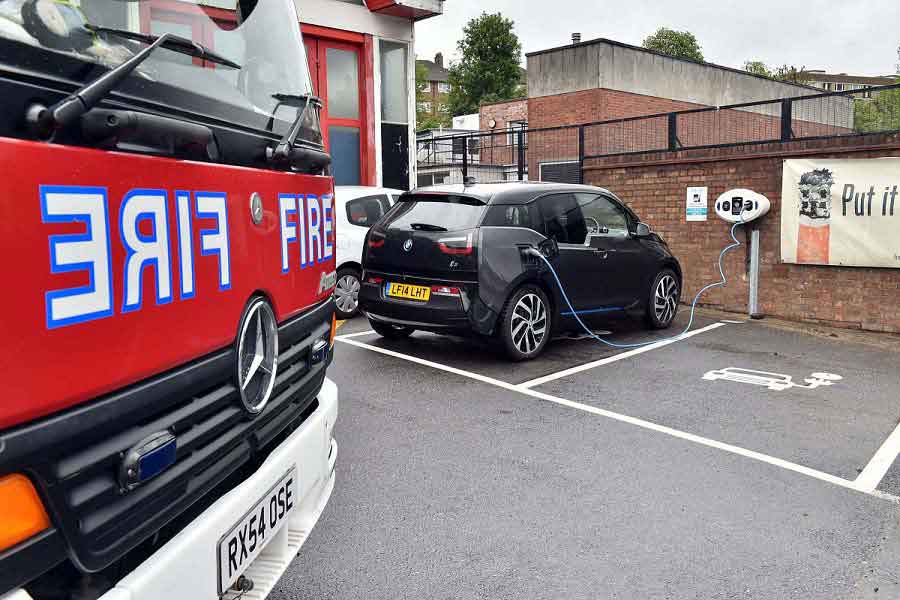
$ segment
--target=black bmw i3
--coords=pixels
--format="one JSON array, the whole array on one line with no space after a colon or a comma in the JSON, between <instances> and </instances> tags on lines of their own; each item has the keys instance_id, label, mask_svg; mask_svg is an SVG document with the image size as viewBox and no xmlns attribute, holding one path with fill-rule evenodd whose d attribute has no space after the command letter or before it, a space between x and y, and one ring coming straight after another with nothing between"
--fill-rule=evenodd
<instances>
[{"instance_id":1,"label":"black bmw i3","mask_svg":"<svg viewBox=\"0 0 900 600\"><path fill-rule=\"evenodd\" d=\"M436 186L418 189L401 196L397 204L368 233L364 253L360 306L378 335L395 339L406 337L416 330L453 334L472 334L497 337L512 360L526 360L538 356L554 333L579 326L546 263L533 253L539 248L555 270L576 313L580 316L639 313L653 329L669 328L677 314L683 275L678 261L663 241L637 215L609 190L590 186L538 183L505 183Z\"/></svg>"}]
</instances>

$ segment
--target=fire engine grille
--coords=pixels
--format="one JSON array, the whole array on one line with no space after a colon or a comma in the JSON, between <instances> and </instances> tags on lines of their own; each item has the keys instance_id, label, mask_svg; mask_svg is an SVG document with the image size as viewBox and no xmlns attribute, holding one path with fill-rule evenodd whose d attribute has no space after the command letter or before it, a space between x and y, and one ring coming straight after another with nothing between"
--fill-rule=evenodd
<instances>
[{"instance_id":1,"label":"fire engine grille","mask_svg":"<svg viewBox=\"0 0 900 600\"><path fill-rule=\"evenodd\" d=\"M279 327L278 373L271 398L262 413L252 418L243 409L235 382L236 360L233 348L136 385L79 410L82 425L47 447L37 448L32 443L34 476L48 501L54 522L67 542L71 558L83 570L96 571L107 566L203 498L205 504L215 500L203 496L246 463L263 460L278 435L301 422L321 387L328 361L311 366L309 359L312 344L329 334L331 302ZM167 430L177 436L177 455L175 463L157 477L128 492L119 484L118 473L125 452L149 435Z\"/></svg>"}]
</instances>

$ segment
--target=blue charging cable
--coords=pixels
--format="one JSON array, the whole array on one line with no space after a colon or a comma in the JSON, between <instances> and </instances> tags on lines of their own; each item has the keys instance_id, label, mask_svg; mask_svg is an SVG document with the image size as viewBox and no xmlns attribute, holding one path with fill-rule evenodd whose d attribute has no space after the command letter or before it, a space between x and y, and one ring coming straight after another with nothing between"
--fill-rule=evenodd
<instances>
[{"instance_id":1,"label":"blue charging cable","mask_svg":"<svg viewBox=\"0 0 900 600\"><path fill-rule=\"evenodd\" d=\"M727 282L723 263L725 255L732 250L742 245L735 235L737 227L743 224L743 220L734 224L730 233L733 243L724 248L719 255L718 264L721 279L717 282L707 285L698 292L692 302L689 322L683 331L677 335L661 340L631 344L617 344L604 339L589 329L581 319L571 303L557 274L550 262L541 252L534 248L530 249L530 254L539 257L548 267L569 309L579 324L591 338L601 343L614 348L625 349L642 347L668 340L677 340L689 332L693 324L697 302L704 293L711 289L724 286Z\"/></svg>"}]
</instances>

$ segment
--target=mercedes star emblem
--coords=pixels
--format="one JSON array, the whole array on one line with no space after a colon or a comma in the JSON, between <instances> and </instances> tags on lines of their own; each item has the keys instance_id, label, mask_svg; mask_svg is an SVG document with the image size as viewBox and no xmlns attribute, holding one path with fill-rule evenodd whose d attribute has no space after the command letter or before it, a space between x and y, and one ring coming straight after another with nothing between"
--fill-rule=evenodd
<instances>
[{"instance_id":1,"label":"mercedes star emblem","mask_svg":"<svg viewBox=\"0 0 900 600\"><path fill-rule=\"evenodd\" d=\"M276 321L273 310L267 301L261 298L256 298L250 304L242 317L237 340L237 381L242 403L246 411L252 415L257 415L263 410L272 392L277 372L278 336Z\"/></svg>"},{"instance_id":2,"label":"mercedes star emblem","mask_svg":"<svg viewBox=\"0 0 900 600\"><path fill-rule=\"evenodd\" d=\"M251 217L255 225L259 225L262 223L264 214L262 200L260 194L256 192L253 192L250 197L250 209Z\"/></svg>"}]
</instances>

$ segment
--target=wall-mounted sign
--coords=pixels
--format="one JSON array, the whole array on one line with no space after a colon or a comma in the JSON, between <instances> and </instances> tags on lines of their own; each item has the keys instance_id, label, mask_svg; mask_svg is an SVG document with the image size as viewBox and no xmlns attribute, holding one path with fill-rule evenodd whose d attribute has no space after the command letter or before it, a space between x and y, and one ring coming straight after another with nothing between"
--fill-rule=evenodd
<instances>
[{"instance_id":1,"label":"wall-mounted sign","mask_svg":"<svg viewBox=\"0 0 900 600\"><path fill-rule=\"evenodd\" d=\"M781 215L781 253L783 262L802 264L900 268L900 182L900 157L851 160L813 159L784 161Z\"/></svg>"},{"instance_id":2,"label":"wall-mounted sign","mask_svg":"<svg viewBox=\"0 0 900 600\"><path fill-rule=\"evenodd\" d=\"M707 221L708 213L708 187L688 187L686 197L686 219L688 222Z\"/></svg>"}]
</instances>

